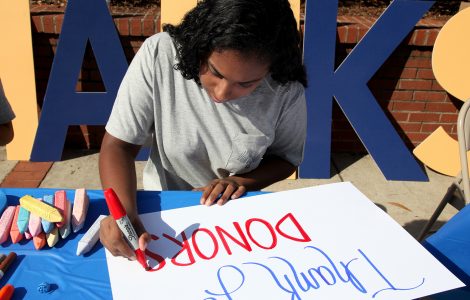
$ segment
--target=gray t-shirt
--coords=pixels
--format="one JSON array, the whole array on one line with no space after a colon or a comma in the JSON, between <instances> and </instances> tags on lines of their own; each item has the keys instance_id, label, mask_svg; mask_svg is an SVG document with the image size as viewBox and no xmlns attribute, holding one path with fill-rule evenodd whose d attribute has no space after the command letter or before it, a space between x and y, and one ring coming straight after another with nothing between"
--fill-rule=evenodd
<instances>
[{"instance_id":1,"label":"gray t-shirt","mask_svg":"<svg viewBox=\"0 0 470 300\"><path fill-rule=\"evenodd\" d=\"M13 120L15 117L15 115L5 95L2 84L1 79L0 81L0 124L4 124L9 122Z\"/></svg>"},{"instance_id":2,"label":"gray t-shirt","mask_svg":"<svg viewBox=\"0 0 470 300\"><path fill-rule=\"evenodd\" d=\"M172 38L163 31L147 39L143 44L134 58L120 86L112 112L106 127L107 132L113 136L129 143L142 145L151 139L151 153L144 170L143 181L145 190L186 190L204 186L214 179L249 172L257 167L264 155L275 155L297 166L302 161L306 132L306 106L303 86L296 81L281 85L268 76L250 95L223 103L216 103L211 100L205 90L193 80L186 80L174 66L176 62L176 51Z\"/></svg>"}]
</instances>

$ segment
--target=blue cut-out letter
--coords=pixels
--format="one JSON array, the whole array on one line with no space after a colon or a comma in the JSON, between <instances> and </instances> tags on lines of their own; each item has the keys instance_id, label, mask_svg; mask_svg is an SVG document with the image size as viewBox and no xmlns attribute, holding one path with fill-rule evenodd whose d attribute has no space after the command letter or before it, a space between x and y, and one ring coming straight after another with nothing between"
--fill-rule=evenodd
<instances>
[{"instance_id":1,"label":"blue cut-out letter","mask_svg":"<svg viewBox=\"0 0 470 300\"><path fill-rule=\"evenodd\" d=\"M55 161L60 160L67 131L69 125L104 125L109 117L119 86L128 66L114 23L107 6L105 0L69 0L66 9L62 29L46 92L40 120L31 156L31 161ZM88 40L91 45L107 92L76 92L75 88Z\"/></svg>"},{"instance_id":2,"label":"blue cut-out letter","mask_svg":"<svg viewBox=\"0 0 470 300\"><path fill-rule=\"evenodd\" d=\"M304 161L300 168L300 176L306 178L330 178L330 158L332 101L334 97L363 143L387 179L392 180L414 180L425 181L427 177L399 136L376 101L366 84L374 74L411 30L424 13L433 5L434 1L404 0L393 1L364 37L336 70L334 71L337 8L338 0L308 0L306 5L304 59L309 78L309 86L306 91L308 110L308 132Z\"/></svg>"}]
</instances>

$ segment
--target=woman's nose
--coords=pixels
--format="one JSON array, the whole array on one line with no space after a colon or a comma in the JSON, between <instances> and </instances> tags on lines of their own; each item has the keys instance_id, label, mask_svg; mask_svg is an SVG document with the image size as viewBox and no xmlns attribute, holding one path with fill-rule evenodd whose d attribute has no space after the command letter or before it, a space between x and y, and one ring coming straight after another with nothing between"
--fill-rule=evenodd
<instances>
[{"instance_id":1,"label":"woman's nose","mask_svg":"<svg viewBox=\"0 0 470 300\"><path fill-rule=\"evenodd\" d=\"M214 95L217 99L218 100L226 100L230 99L231 92L231 88L229 83L225 79L221 79L216 86L214 90Z\"/></svg>"}]
</instances>

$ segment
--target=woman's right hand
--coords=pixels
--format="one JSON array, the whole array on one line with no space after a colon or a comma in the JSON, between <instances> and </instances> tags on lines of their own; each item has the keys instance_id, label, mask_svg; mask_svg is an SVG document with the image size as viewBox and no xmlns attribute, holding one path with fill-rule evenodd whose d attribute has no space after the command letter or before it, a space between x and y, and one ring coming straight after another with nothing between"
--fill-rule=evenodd
<instances>
[{"instance_id":1,"label":"woman's right hand","mask_svg":"<svg viewBox=\"0 0 470 300\"><path fill-rule=\"evenodd\" d=\"M139 248L144 251L150 238L138 216L136 201L136 192L137 186L135 166L135 158L140 150L141 146L128 143L117 138L106 132L102 142L99 160L99 168L101 181L103 190L110 187L114 189L125 209L139 238ZM115 256L122 256L131 259L135 259L135 253L124 238L115 220L110 215L101 221L100 228L100 239L102 244L106 248Z\"/></svg>"},{"instance_id":2,"label":"woman's right hand","mask_svg":"<svg viewBox=\"0 0 470 300\"><path fill-rule=\"evenodd\" d=\"M100 240L104 247L110 251L113 256L121 256L127 258L131 260L136 260L135 252L129 245L125 239L123 235L116 222L112 216L108 216L101 221L100 226ZM139 237L139 248L144 252L150 240L150 234L146 232L145 228L138 217L132 222L136 232Z\"/></svg>"}]
</instances>

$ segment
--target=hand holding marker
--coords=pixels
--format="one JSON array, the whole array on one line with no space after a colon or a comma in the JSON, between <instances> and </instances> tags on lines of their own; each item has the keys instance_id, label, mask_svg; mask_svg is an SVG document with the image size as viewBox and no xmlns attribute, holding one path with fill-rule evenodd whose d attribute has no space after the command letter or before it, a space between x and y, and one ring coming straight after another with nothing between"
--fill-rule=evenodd
<instances>
[{"instance_id":1,"label":"hand holding marker","mask_svg":"<svg viewBox=\"0 0 470 300\"><path fill-rule=\"evenodd\" d=\"M107 188L109 189L104 190L104 194L108 208L111 214L115 220L118 226L122 232L126 240L135 252L137 260L147 271L149 269L143 251L139 248L138 243L138 237L126 213L124 208L121 203L119 199L112 188Z\"/></svg>"}]
</instances>

